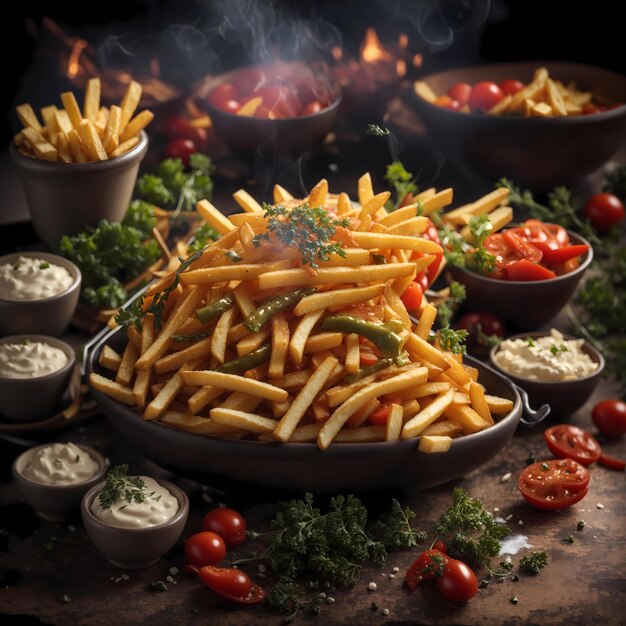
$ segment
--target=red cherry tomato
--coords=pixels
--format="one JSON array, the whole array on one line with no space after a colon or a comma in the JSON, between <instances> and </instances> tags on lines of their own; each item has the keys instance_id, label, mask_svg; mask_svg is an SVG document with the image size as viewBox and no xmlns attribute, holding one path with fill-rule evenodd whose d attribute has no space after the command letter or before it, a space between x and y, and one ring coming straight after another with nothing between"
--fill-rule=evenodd
<instances>
[{"instance_id":1,"label":"red cherry tomato","mask_svg":"<svg viewBox=\"0 0 626 626\"><path fill-rule=\"evenodd\" d=\"M264 599L265 593L263 589L252 582L248 575L238 569L232 568L220 568L209 566L204 566L198 570L198 575L204 584L221 596L233 602L244 604L255 604L260 602Z\"/></svg>"},{"instance_id":2,"label":"red cherry tomato","mask_svg":"<svg viewBox=\"0 0 626 626\"><path fill-rule=\"evenodd\" d=\"M180 158L186 166L188 165L190 156L198 151L198 149L194 142L188 139L174 139L167 144L165 151L165 156L168 158Z\"/></svg>"},{"instance_id":3,"label":"red cherry tomato","mask_svg":"<svg viewBox=\"0 0 626 626\"><path fill-rule=\"evenodd\" d=\"M436 540L431 549L433 550L437 550L445 555L447 552L445 544L442 540Z\"/></svg>"},{"instance_id":4,"label":"red cherry tomato","mask_svg":"<svg viewBox=\"0 0 626 626\"><path fill-rule=\"evenodd\" d=\"M222 538L214 532L204 531L190 536L186 542L184 548L185 557L188 563L199 566L215 565L223 560L226 555L226 546Z\"/></svg>"},{"instance_id":5,"label":"red cherry tomato","mask_svg":"<svg viewBox=\"0 0 626 626\"><path fill-rule=\"evenodd\" d=\"M203 530L212 532L220 536L227 547L233 547L239 545L245 541L246 535L247 525L242 515L236 511L230 508L217 508L208 512L203 520Z\"/></svg>"},{"instance_id":6,"label":"red cherry tomato","mask_svg":"<svg viewBox=\"0 0 626 626\"><path fill-rule=\"evenodd\" d=\"M241 96L249 96L262 87L267 83L267 78L265 72L258 68L249 68L240 71L233 77L233 85L237 93Z\"/></svg>"},{"instance_id":7,"label":"red cherry tomato","mask_svg":"<svg viewBox=\"0 0 626 626\"><path fill-rule=\"evenodd\" d=\"M549 265L555 265L567 262L572 259L576 259L587 252L590 246L586 245L571 245L562 247L558 247L557 241L549 241L547 242L536 242L532 244L542 252L542 263Z\"/></svg>"},{"instance_id":8,"label":"red cherry tomato","mask_svg":"<svg viewBox=\"0 0 626 626\"><path fill-rule=\"evenodd\" d=\"M233 99L234 100L228 100L221 103L218 108L225 112L230 113L236 114L241 107L241 102Z\"/></svg>"},{"instance_id":9,"label":"red cherry tomato","mask_svg":"<svg viewBox=\"0 0 626 626\"><path fill-rule=\"evenodd\" d=\"M409 193L407 193L402 199L400 202L399 207L400 208L407 206L413 203L414 202L414 198L413 194Z\"/></svg>"},{"instance_id":10,"label":"red cherry tomato","mask_svg":"<svg viewBox=\"0 0 626 626\"><path fill-rule=\"evenodd\" d=\"M361 348L360 353L360 362L361 366L366 367L374 364L378 362L379 357L370 351Z\"/></svg>"},{"instance_id":11,"label":"red cherry tomato","mask_svg":"<svg viewBox=\"0 0 626 626\"><path fill-rule=\"evenodd\" d=\"M520 258L525 259L533 263L539 263L542 258L542 253L536 246L526 241L516 232L518 229L513 228L506 230L502 233L505 240L508 245Z\"/></svg>"},{"instance_id":12,"label":"red cherry tomato","mask_svg":"<svg viewBox=\"0 0 626 626\"><path fill-rule=\"evenodd\" d=\"M594 227L601 232L607 232L611 227L624 221L625 215L625 209L623 204L617 196L609 193L598 193L589 198L584 208L584 213Z\"/></svg>"},{"instance_id":13,"label":"red cherry tomato","mask_svg":"<svg viewBox=\"0 0 626 626\"><path fill-rule=\"evenodd\" d=\"M423 290L421 285L417 282L411 282L402 295L401 299L406 309L410 311L418 309L422 301L423 295Z\"/></svg>"},{"instance_id":14,"label":"red cherry tomato","mask_svg":"<svg viewBox=\"0 0 626 626\"><path fill-rule=\"evenodd\" d=\"M594 424L603 435L613 437L626 434L626 402L616 399L607 399L598 403L593 407L592 414L592 420Z\"/></svg>"},{"instance_id":15,"label":"red cherry tomato","mask_svg":"<svg viewBox=\"0 0 626 626\"><path fill-rule=\"evenodd\" d=\"M589 471L582 465L571 458L550 460L531 464L522 470L518 479L518 487L523 496L529 503L537 508L551 510L566 508L583 499L587 493L590 476Z\"/></svg>"},{"instance_id":16,"label":"red cherry tomato","mask_svg":"<svg viewBox=\"0 0 626 626\"><path fill-rule=\"evenodd\" d=\"M468 102L471 111L481 110L487 111L500 102L504 96L503 92L496 83L489 81L483 81L476 84L472 89Z\"/></svg>"},{"instance_id":17,"label":"red cherry tomato","mask_svg":"<svg viewBox=\"0 0 626 626\"><path fill-rule=\"evenodd\" d=\"M601 452L601 447L594 437L582 429L576 426L565 424L561 424L550 427L544 431L544 437L549 449L556 458L570 458L585 466L589 465L595 462L599 459Z\"/></svg>"},{"instance_id":18,"label":"red cherry tomato","mask_svg":"<svg viewBox=\"0 0 626 626\"><path fill-rule=\"evenodd\" d=\"M183 118L169 118L164 124L164 133L170 140L179 139L188 139L192 141L199 150L206 149L208 142L208 134L205 128L196 128L190 121Z\"/></svg>"},{"instance_id":19,"label":"red cherry tomato","mask_svg":"<svg viewBox=\"0 0 626 626\"><path fill-rule=\"evenodd\" d=\"M446 564L448 563L449 559L443 552L435 549L431 549L425 551L419 555L409 568L406 575L406 580L408 587L412 590L416 589L424 580L431 580L441 575Z\"/></svg>"},{"instance_id":20,"label":"red cherry tomato","mask_svg":"<svg viewBox=\"0 0 626 626\"><path fill-rule=\"evenodd\" d=\"M626 468L626 461L608 455L602 454L599 459L599 464L610 469L618 471L624 471Z\"/></svg>"},{"instance_id":21,"label":"red cherry tomato","mask_svg":"<svg viewBox=\"0 0 626 626\"><path fill-rule=\"evenodd\" d=\"M267 107L274 118L288 118L297 116L300 113L302 106L295 92L289 87L285 85L268 85L262 87L254 92L254 96L259 96L263 98L263 105Z\"/></svg>"},{"instance_id":22,"label":"red cherry tomato","mask_svg":"<svg viewBox=\"0 0 626 626\"><path fill-rule=\"evenodd\" d=\"M503 323L498 317L491 313L486 311L470 312L460 317L455 324L455 328L468 330L468 334L466 344L470 352L485 353L489 348L485 343L485 337L495 335L503 338L505 335L505 328Z\"/></svg>"},{"instance_id":23,"label":"red cherry tomato","mask_svg":"<svg viewBox=\"0 0 626 626\"><path fill-rule=\"evenodd\" d=\"M561 246L569 245L569 236L567 230L563 227L557 224L548 223L533 219L528 219L517 232L525 237L528 242L533 244L537 242L556 241Z\"/></svg>"},{"instance_id":24,"label":"red cherry tomato","mask_svg":"<svg viewBox=\"0 0 626 626\"><path fill-rule=\"evenodd\" d=\"M300 113L300 116L311 115L315 114L319 112L326 107L318 100L312 100L304 107Z\"/></svg>"},{"instance_id":25,"label":"red cherry tomato","mask_svg":"<svg viewBox=\"0 0 626 626\"><path fill-rule=\"evenodd\" d=\"M466 602L475 596L478 590L478 582L475 574L471 568L461 561L452 559L448 561L444 567L442 575L437 579L437 586L440 592L446 599L456 602Z\"/></svg>"},{"instance_id":26,"label":"red cherry tomato","mask_svg":"<svg viewBox=\"0 0 626 626\"><path fill-rule=\"evenodd\" d=\"M524 83L520 81L512 79L507 79L500 82L500 87L504 95L514 95L525 87Z\"/></svg>"},{"instance_id":27,"label":"red cherry tomato","mask_svg":"<svg viewBox=\"0 0 626 626\"><path fill-rule=\"evenodd\" d=\"M230 100L237 100L238 96L236 89L231 83L222 83L212 90L207 99L209 103L218 108L222 108L224 103Z\"/></svg>"},{"instance_id":28,"label":"red cherry tomato","mask_svg":"<svg viewBox=\"0 0 626 626\"><path fill-rule=\"evenodd\" d=\"M421 283L424 291L436 281L443 258L443 253L435 253L435 259L423 272L426 277L426 284ZM434 223L429 218L427 227L422 236L424 238L440 245L441 243L438 230ZM423 254L419 253L414 255L414 259L420 258Z\"/></svg>"},{"instance_id":29,"label":"red cherry tomato","mask_svg":"<svg viewBox=\"0 0 626 626\"><path fill-rule=\"evenodd\" d=\"M607 107L599 105L596 105L592 103L587 103L583 105L582 112L584 114L594 114L604 112L607 110Z\"/></svg>"},{"instance_id":30,"label":"red cherry tomato","mask_svg":"<svg viewBox=\"0 0 626 626\"><path fill-rule=\"evenodd\" d=\"M506 267L506 274L508 279L514 281L533 281L546 280L557 277L555 273L537 264L531 262L525 259L523 259Z\"/></svg>"},{"instance_id":31,"label":"red cherry tomato","mask_svg":"<svg viewBox=\"0 0 626 626\"><path fill-rule=\"evenodd\" d=\"M447 95L454 101L458 102L461 107L468 103L472 88L470 84L464 82L460 82L455 84L448 90Z\"/></svg>"}]
</instances>

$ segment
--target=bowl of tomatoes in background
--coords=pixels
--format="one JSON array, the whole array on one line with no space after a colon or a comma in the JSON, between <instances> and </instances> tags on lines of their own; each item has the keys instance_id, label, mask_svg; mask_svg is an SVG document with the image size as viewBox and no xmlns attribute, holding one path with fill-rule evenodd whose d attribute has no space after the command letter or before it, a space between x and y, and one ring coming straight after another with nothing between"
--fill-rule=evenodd
<instances>
[{"instance_id":1,"label":"bowl of tomatoes in background","mask_svg":"<svg viewBox=\"0 0 626 626\"><path fill-rule=\"evenodd\" d=\"M465 285L467 296L465 304L469 310L486 310L523 330L534 330L549 322L567 303L573 295L580 281L593 259L593 248L583 237L558 225L546 223L536 220L527 220L523 224L488 236L482 246L496 257L496 269L487 276L458 266L448 265L447 270L454 279Z\"/></svg>"},{"instance_id":2,"label":"bowl of tomatoes in background","mask_svg":"<svg viewBox=\"0 0 626 626\"><path fill-rule=\"evenodd\" d=\"M449 70L424 76L421 80L439 100L439 104L420 95L417 88L413 102L433 141L448 157L482 177L492 180L505 176L535 191L548 190L556 185L574 183L605 164L622 145L626 131L626 77L606 69L585 65L561 62L521 62L485 65ZM538 117L526 117L520 114L493 115L486 113L509 94L514 94L532 81L534 72L544 66L552 77L564 85L575 82L579 89L591 92L601 101L614 104L606 107L590 103L586 110L577 115Z\"/></svg>"},{"instance_id":3,"label":"bowl of tomatoes in background","mask_svg":"<svg viewBox=\"0 0 626 626\"><path fill-rule=\"evenodd\" d=\"M242 154L249 154L259 150L266 152L281 153L296 157L320 143L332 128L337 117L341 96L338 86L324 78L325 74L301 63L277 63L272 65L243 67L203 81L195 90L195 100L199 107L203 107L211 117L216 135L231 149Z\"/></svg>"}]
</instances>

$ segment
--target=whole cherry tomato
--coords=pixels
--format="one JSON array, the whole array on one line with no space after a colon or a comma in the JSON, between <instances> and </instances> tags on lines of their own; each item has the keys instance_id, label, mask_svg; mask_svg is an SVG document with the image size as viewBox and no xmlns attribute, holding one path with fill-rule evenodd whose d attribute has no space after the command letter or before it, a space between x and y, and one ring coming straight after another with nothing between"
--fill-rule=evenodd
<instances>
[{"instance_id":1,"label":"whole cherry tomato","mask_svg":"<svg viewBox=\"0 0 626 626\"><path fill-rule=\"evenodd\" d=\"M178 117L173 117L165 121L163 127L164 133L169 140L180 139L188 139L192 141L199 150L205 149L208 142L208 135L206 129L195 127L189 120Z\"/></svg>"},{"instance_id":2,"label":"whole cherry tomato","mask_svg":"<svg viewBox=\"0 0 626 626\"><path fill-rule=\"evenodd\" d=\"M254 92L254 96L259 96L263 98L263 106L267 107L274 118L288 118L297 116L300 113L302 106L296 94L291 88L286 85L268 85L262 87Z\"/></svg>"},{"instance_id":3,"label":"whole cherry tomato","mask_svg":"<svg viewBox=\"0 0 626 626\"><path fill-rule=\"evenodd\" d=\"M186 166L188 165L190 156L198 151L198 149L194 142L188 139L174 139L168 143L165 149L165 156L168 158L180 158Z\"/></svg>"},{"instance_id":4,"label":"whole cherry tomato","mask_svg":"<svg viewBox=\"0 0 626 626\"><path fill-rule=\"evenodd\" d=\"M446 599L456 602L466 602L475 596L478 590L478 582L475 574L471 568L462 561L451 559L445 564L442 574L437 580L437 586L440 592Z\"/></svg>"},{"instance_id":5,"label":"whole cherry tomato","mask_svg":"<svg viewBox=\"0 0 626 626\"><path fill-rule=\"evenodd\" d=\"M224 507L214 509L208 512L203 520L203 530L210 531L220 536L227 547L233 547L239 545L245 541L246 535L247 525L242 515L233 509Z\"/></svg>"},{"instance_id":6,"label":"whole cherry tomato","mask_svg":"<svg viewBox=\"0 0 626 626\"><path fill-rule=\"evenodd\" d=\"M423 296L423 288L419 283L414 281L415 282L410 283L402 295L401 299L406 309L410 311L418 309L421 304Z\"/></svg>"},{"instance_id":7,"label":"whole cherry tomato","mask_svg":"<svg viewBox=\"0 0 626 626\"><path fill-rule=\"evenodd\" d=\"M626 434L626 402L616 399L607 399L598 403L593 407L592 414L592 420L594 424L603 435L612 437Z\"/></svg>"},{"instance_id":8,"label":"whole cherry tomato","mask_svg":"<svg viewBox=\"0 0 626 626\"><path fill-rule=\"evenodd\" d=\"M241 106L241 102L233 99L234 100L229 100L222 102L218 108L225 112L230 113L236 114L240 110Z\"/></svg>"},{"instance_id":9,"label":"whole cherry tomato","mask_svg":"<svg viewBox=\"0 0 626 626\"><path fill-rule=\"evenodd\" d=\"M456 83L448 90L447 95L454 101L458 102L461 107L468 103L472 88L469 83L461 82Z\"/></svg>"},{"instance_id":10,"label":"whole cherry tomato","mask_svg":"<svg viewBox=\"0 0 626 626\"><path fill-rule=\"evenodd\" d=\"M495 83L491 81L483 81L476 84L472 89L468 102L471 111L481 110L488 111L505 97L500 87Z\"/></svg>"},{"instance_id":11,"label":"whole cherry tomato","mask_svg":"<svg viewBox=\"0 0 626 626\"><path fill-rule=\"evenodd\" d=\"M424 580L431 580L441 575L445 566L449 561L449 557L439 550L431 549L423 552L419 555L409 568L406 575L407 586L412 590L416 589Z\"/></svg>"},{"instance_id":12,"label":"whole cherry tomato","mask_svg":"<svg viewBox=\"0 0 626 626\"><path fill-rule=\"evenodd\" d=\"M318 100L312 100L305 106L300 113L300 116L312 115L321 111L325 106Z\"/></svg>"},{"instance_id":13,"label":"whole cherry tomato","mask_svg":"<svg viewBox=\"0 0 626 626\"><path fill-rule=\"evenodd\" d=\"M207 99L209 103L218 108L222 109L224 103L230 100L237 100L238 96L236 89L231 83L222 83L212 90Z\"/></svg>"},{"instance_id":14,"label":"whole cherry tomato","mask_svg":"<svg viewBox=\"0 0 626 626\"><path fill-rule=\"evenodd\" d=\"M624 221L625 213L625 209L623 204L619 198L613 194L607 193L599 193L590 197L584 207L584 213L594 227L601 232L607 232L613 225L618 224Z\"/></svg>"},{"instance_id":15,"label":"whole cherry tomato","mask_svg":"<svg viewBox=\"0 0 626 626\"><path fill-rule=\"evenodd\" d=\"M583 499L587 493L590 476L589 471L582 465L572 459L557 459L540 462L529 465L521 471L518 480L518 487L524 498L531 504L537 508L551 510L567 508Z\"/></svg>"},{"instance_id":16,"label":"whole cherry tomato","mask_svg":"<svg viewBox=\"0 0 626 626\"><path fill-rule=\"evenodd\" d=\"M495 336L503 338L505 335L505 328L503 323L498 317L491 313L486 311L478 311L464 314L459 318L455 324L455 328L468 330L468 334L466 344L470 352L485 353L490 347L486 341L486 337Z\"/></svg>"},{"instance_id":17,"label":"whole cherry tomato","mask_svg":"<svg viewBox=\"0 0 626 626\"><path fill-rule=\"evenodd\" d=\"M224 540L214 532L204 531L196 534L189 537L186 542L184 548L185 557L188 563L199 566L215 565L223 560L226 555L226 546Z\"/></svg>"},{"instance_id":18,"label":"whole cherry tomato","mask_svg":"<svg viewBox=\"0 0 626 626\"><path fill-rule=\"evenodd\" d=\"M579 427L567 424L560 424L550 427L544 431L544 438L548 447L554 456L558 458L570 458L585 466L595 463L599 458L601 454L601 447L594 437Z\"/></svg>"},{"instance_id":19,"label":"whole cherry tomato","mask_svg":"<svg viewBox=\"0 0 626 626\"><path fill-rule=\"evenodd\" d=\"M520 81L512 79L507 79L500 82L500 87L505 96L508 95L514 95L526 86Z\"/></svg>"},{"instance_id":20,"label":"whole cherry tomato","mask_svg":"<svg viewBox=\"0 0 626 626\"><path fill-rule=\"evenodd\" d=\"M240 570L235 568L220 568L209 566L203 566L198 571L198 575L204 584L221 596L233 602L244 604L256 604L262 601L265 596L264 590L260 587L252 582L248 575Z\"/></svg>"},{"instance_id":21,"label":"whole cherry tomato","mask_svg":"<svg viewBox=\"0 0 626 626\"><path fill-rule=\"evenodd\" d=\"M267 77L265 72L258 68L248 68L238 72L233 79L233 85L236 91L239 96L249 96L262 87L267 83Z\"/></svg>"}]
</instances>

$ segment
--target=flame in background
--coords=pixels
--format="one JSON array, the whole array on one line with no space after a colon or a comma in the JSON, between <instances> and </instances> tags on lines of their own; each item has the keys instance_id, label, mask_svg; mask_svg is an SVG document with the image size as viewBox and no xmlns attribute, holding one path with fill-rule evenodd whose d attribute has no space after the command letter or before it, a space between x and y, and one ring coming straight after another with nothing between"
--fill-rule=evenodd
<instances>
[{"instance_id":1,"label":"flame in background","mask_svg":"<svg viewBox=\"0 0 626 626\"><path fill-rule=\"evenodd\" d=\"M382 62L389 62L393 60L392 56L382 45L376 31L373 27L368 27L365 34L361 49L361 59L367 63Z\"/></svg>"}]
</instances>

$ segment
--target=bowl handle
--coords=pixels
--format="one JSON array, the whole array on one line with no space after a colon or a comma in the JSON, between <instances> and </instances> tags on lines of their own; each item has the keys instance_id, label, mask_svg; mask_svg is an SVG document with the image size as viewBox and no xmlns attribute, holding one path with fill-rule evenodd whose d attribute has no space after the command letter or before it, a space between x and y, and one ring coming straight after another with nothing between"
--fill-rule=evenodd
<instances>
[{"instance_id":1,"label":"bowl handle","mask_svg":"<svg viewBox=\"0 0 626 626\"><path fill-rule=\"evenodd\" d=\"M529 403L529 398L527 392L522 388L511 381L511 383L519 393L522 400L523 409L523 413L520 419L520 423L528 427L533 427L545 420L549 415L551 411L550 405L546 404L541 405L537 410L532 409Z\"/></svg>"}]
</instances>

